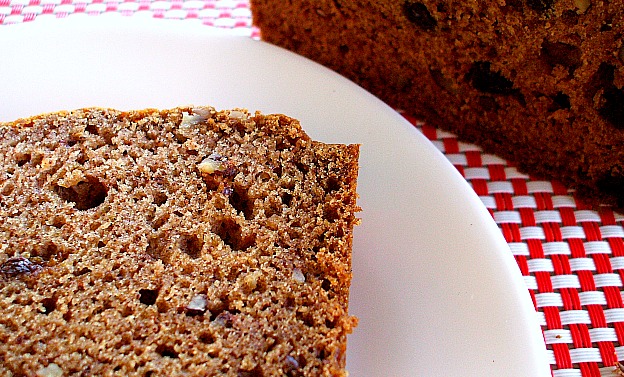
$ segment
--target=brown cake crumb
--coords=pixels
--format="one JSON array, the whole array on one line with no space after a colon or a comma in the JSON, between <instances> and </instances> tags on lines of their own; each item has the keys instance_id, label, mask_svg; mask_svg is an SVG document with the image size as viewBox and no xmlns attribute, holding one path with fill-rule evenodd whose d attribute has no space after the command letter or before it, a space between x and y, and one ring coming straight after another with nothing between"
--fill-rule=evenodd
<instances>
[{"instance_id":1,"label":"brown cake crumb","mask_svg":"<svg viewBox=\"0 0 624 377\"><path fill-rule=\"evenodd\" d=\"M251 0L254 24L260 28L262 39L289 49L323 64L351 79L396 108L418 116L432 125L456 133L461 139L478 144L486 151L500 155L535 177L561 181L596 206L608 204L624 211L624 0L521 0L485 1L445 0L311 1Z\"/></svg>"},{"instance_id":2,"label":"brown cake crumb","mask_svg":"<svg viewBox=\"0 0 624 377\"><path fill-rule=\"evenodd\" d=\"M358 166L358 145L326 144L309 139L296 120L282 115L252 115L244 110L217 111L208 107L184 107L167 110L121 111L95 108L52 113L0 125L0 153L4 165L0 177L0 354L0 375L25 376L254 376L344 376L346 338L358 321L348 313L353 225L357 224L356 181Z\"/></svg>"}]
</instances>

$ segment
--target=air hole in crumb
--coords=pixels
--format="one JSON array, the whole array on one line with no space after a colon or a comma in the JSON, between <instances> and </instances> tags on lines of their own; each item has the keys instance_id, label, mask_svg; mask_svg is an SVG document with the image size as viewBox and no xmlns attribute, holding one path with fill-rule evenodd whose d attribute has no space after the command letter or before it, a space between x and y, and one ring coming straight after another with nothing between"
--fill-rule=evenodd
<instances>
[{"instance_id":1,"label":"air hole in crumb","mask_svg":"<svg viewBox=\"0 0 624 377\"><path fill-rule=\"evenodd\" d=\"M246 220L252 217L254 206L253 200L249 198L247 191L242 187L236 186L233 191L229 197L230 204L239 212L242 212Z\"/></svg>"},{"instance_id":2,"label":"air hole in crumb","mask_svg":"<svg viewBox=\"0 0 624 377\"><path fill-rule=\"evenodd\" d=\"M578 9L577 7L577 10L568 10L564 11L560 17L560 18L562 22L566 27L571 28L578 24L579 20L579 13L577 13ZM573 0L576 1L580 1L578 0Z\"/></svg>"},{"instance_id":3,"label":"air hole in crumb","mask_svg":"<svg viewBox=\"0 0 624 377\"><path fill-rule=\"evenodd\" d=\"M304 313L297 311L296 316L297 319L305 324L306 326L311 327L315 327L316 324L312 315L309 311Z\"/></svg>"},{"instance_id":4,"label":"air hole in crumb","mask_svg":"<svg viewBox=\"0 0 624 377\"><path fill-rule=\"evenodd\" d=\"M161 345L163 344L156 346L156 352L162 356L162 357L177 358L178 358L178 354L172 346L166 345Z\"/></svg>"},{"instance_id":5,"label":"air hole in crumb","mask_svg":"<svg viewBox=\"0 0 624 377\"><path fill-rule=\"evenodd\" d=\"M331 329L335 328L337 323L336 322L335 320L326 319L325 322L325 326L330 329Z\"/></svg>"},{"instance_id":6,"label":"air hole in crumb","mask_svg":"<svg viewBox=\"0 0 624 377\"><path fill-rule=\"evenodd\" d=\"M198 336L199 341L205 344L213 344L215 341L216 340L212 333L208 332L203 332Z\"/></svg>"},{"instance_id":7,"label":"air hole in crumb","mask_svg":"<svg viewBox=\"0 0 624 377\"><path fill-rule=\"evenodd\" d=\"M97 122L97 133L104 138L107 144L113 145L112 139L117 135L117 131L115 128L115 124L117 124L125 122L126 116L123 114L115 118L115 122L106 122L104 123L95 121Z\"/></svg>"},{"instance_id":8,"label":"air hole in crumb","mask_svg":"<svg viewBox=\"0 0 624 377\"><path fill-rule=\"evenodd\" d=\"M184 144L188 139L187 137L178 132L176 132L175 135L174 135L177 142L177 143L182 144Z\"/></svg>"},{"instance_id":9,"label":"air hole in crumb","mask_svg":"<svg viewBox=\"0 0 624 377\"><path fill-rule=\"evenodd\" d=\"M170 253L167 240L165 236L154 235L149 238L148 243L146 250L146 253L153 258L161 260L165 263L169 263Z\"/></svg>"},{"instance_id":10,"label":"air hole in crumb","mask_svg":"<svg viewBox=\"0 0 624 377\"><path fill-rule=\"evenodd\" d=\"M210 321L214 321L219 315L225 311L225 308L221 306L217 307L214 307L210 309L210 315L211 313L210 320Z\"/></svg>"},{"instance_id":11,"label":"air hole in crumb","mask_svg":"<svg viewBox=\"0 0 624 377\"><path fill-rule=\"evenodd\" d=\"M324 349L321 349L319 354L318 357L321 360L325 360L330 354L331 353Z\"/></svg>"},{"instance_id":12,"label":"air hole in crumb","mask_svg":"<svg viewBox=\"0 0 624 377\"><path fill-rule=\"evenodd\" d=\"M98 241L97 247L100 248L102 248L106 246L106 242L105 244L101 239L100 241Z\"/></svg>"},{"instance_id":13,"label":"air hole in crumb","mask_svg":"<svg viewBox=\"0 0 624 377\"><path fill-rule=\"evenodd\" d=\"M42 302L41 302L45 309L45 313L46 315L56 310L57 304L57 298L54 296L50 297L42 300Z\"/></svg>"},{"instance_id":14,"label":"air hole in crumb","mask_svg":"<svg viewBox=\"0 0 624 377\"><path fill-rule=\"evenodd\" d=\"M65 252L60 248L53 242L48 242L42 247L37 250L33 250L33 255L38 257L45 261L49 261L53 259L57 261L61 261L66 259L69 254Z\"/></svg>"},{"instance_id":15,"label":"air hole in crumb","mask_svg":"<svg viewBox=\"0 0 624 377\"><path fill-rule=\"evenodd\" d=\"M31 159L31 155L29 154L22 154L18 156L17 155L16 161L17 165L21 167L22 166L29 162Z\"/></svg>"},{"instance_id":16,"label":"air hole in crumb","mask_svg":"<svg viewBox=\"0 0 624 377\"><path fill-rule=\"evenodd\" d=\"M218 190L223 180L221 176L216 175L212 174L204 174L203 176L202 174L202 179L206 185L207 190L210 191L214 191Z\"/></svg>"},{"instance_id":17,"label":"air hole in crumb","mask_svg":"<svg viewBox=\"0 0 624 377\"><path fill-rule=\"evenodd\" d=\"M116 275L109 271L107 271L104 275L102 279L103 282L109 283L114 281L116 276Z\"/></svg>"},{"instance_id":18,"label":"air hole in crumb","mask_svg":"<svg viewBox=\"0 0 624 377\"><path fill-rule=\"evenodd\" d=\"M428 31L435 29L437 25L437 21L432 15L428 9L423 3L410 0L406 0L403 5L403 11L405 16L409 21L423 30Z\"/></svg>"},{"instance_id":19,"label":"air hole in crumb","mask_svg":"<svg viewBox=\"0 0 624 377\"><path fill-rule=\"evenodd\" d=\"M55 216L53 220L51 225L56 228L60 228L67 223L64 217L62 216Z\"/></svg>"},{"instance_id":20,"label":"air hole in crumb","mask_svg":"<svg viewBox=\"0 0 624 377\"><path fill-rule=\"evenodd\" d=\"M113 307L113 305L111 301L106 299L102 301L102 307L103 311L106 310L112 309Z\"/></svg>"},{"instance_id":21,"label":"air hole in crumb","mask_svg":"<svg viewBox=\"0 0 624 377\"><path fill-rule=\"evenodd\" d=\"M58 247L55 243L51 242L44 244L46 245L42 247L38 250L34 251L33 256L39 257L40 258L46 261L48 261L55 256L58 252Z\"/></svg>"},{"instance_id":22,"label":"air hole in crumb","mask_svg":"<svg viewBox=\"0 0 624 377\"><path fill-rule=\"evenodd\" d=\"M90 123L89 122L84 130L94 135L99 135L99 131L96 124L91 122Z\"/></svg>"},{"instance_id":23,"label":"air hole in crumb","mask_svg":"<svg viewBox=\"0 0 624 377\"><path fill-rule=\"evenodd\" d=\"M544 12L552 8L554 1L555 0L526 0L526 4L532 9L540 13Z\"/></svg>"},{"instance_id":24,"label":"air hole in crumb","mask_svg":"<svg viewBox=\"0 0 624 377\"><path fill-rule=\"evenodd\" d=\"M541 46L541 59L551 67L558 65L561 65L569 69L570 74L581 65L581 51L579 47L560 42L554 42L544 41Z\"/></svg>"},{"instance_id":25,"label":"air hole in crumb","mask_svg":"<svg viewBox=\"0 0 624 377\"><path fill-rule=\"evenodd\" d=\"M587 87L586 91L590 99L591 99L602 89L610 87L613 85L615 70L615 66L605 63L601 63L597 70L591 77Z\"/></svg>"},{"instance_id":26,"label":"air hole in crumb","mask_svg":"<svg viewBox=\"0 0 624 377\"><path fill-rule=\"evenodd\" d=\"M221 298L216 298L207 302L207 308L210 313L210 321L214 321L218 316L218 315L222 313L228 309L229 303L228 298L225 293Z\"/></svg>"},{"instance_id":27,"label":"air hole in crumb","mask_svg":"<svg viewBox=\"0 0 624 377\"><path fill-rule=\"evenodd\" d=\"M298 170L305 174L306 173L310 170L310 166L300 161L296 161L295 164Z\"/></svg>"},{"instance_id":28,"label":"air hole in crumb","mask_svg":"<svg viewBox=\"0 0 624 377\"><path fill-rule=\"evenodd\" d=\"M197 258L201 255L201 251L203 247L203 242L200 238L195 235L183 235L180 237L179 244L180 250L192 258Z\"/></svg>"},{"instance_id":29,"label":"air hole in crumb","mask_svg":"<svg viewBox=\"0 0 624 377\"><path fill-rule=\"evenodd\" d=\"M560 109L568 109L571 107L570 98L569 96L562 92L558 92L552 99L553 103L549 110L552 111Z\"/></svg>"},{"instance_id":30,"label":"air hole in crumb","mask_svg":"<svg viewBox=\"0 0 624 377\"><path fill-rule=\"evenodd\" d=\"M95 221L90 224L89 225L89 229L94 232L97 231L102 224L98 221Z\"/></svg>"},{"instance_id":31,"label":"air hole in crumb","mask_svg":"<svg viewBox=\"0 0 624 377\"><path fill-rule=\"evenodd\" d=\"M159 313L165 313L170 310L170 306L167 301L162 300L156 302L156 306Z\"/></svg>"},{"instance_id":32,"label":"air hole in crumb","mask_svg":"<svg viewBox=\"0 0 624 377\"><path fill-rule=\"evenodd\" d=\"M290 148L291 146L291 145L285 137L278 137L277 141L276 142L276 149L280 151L283 151Z\"/></svg>"},{"instance_id":33,"label":"air hole in crumb","mask_svg":"<svg viewBox=\"0 0 624 377\"><path fill-rule=\"evenodd\" d=\"M87 155L83 152L82 152L76 157L76 161L77 163L82 165L83 164L89 160Z\"/></svg>"},{"instance_id":34,"label":"air hole in crumb","mask_svg":"<svg viewBox=\"0 0 624 377\"><path fill-rule=\"evenodd\" d=\"M152 226L154 230L157 230L163 226L169 219L169 213L167 212L154 219L152 223Z\"/></svg>"},{"instance_id":35,"label":"air hole in crumb","mask_svg":"<svg viewBox=\"0 0 624 377\"><path fill-rule=\"evenodd\" d=\"M44 155L40 153L36 153L31 159L31 163L36 166L40 165L43 160Z\"/></svg>"},{"instance_id":36,"label":"air hole in crumb","mask_svg":"<svg viewBox=\"0 0 624 377\"><path fill-rule=\"evenodd\" d=\"M127 317L133 314L135 314L134 313L133 309L129 306L124 306L121 310L121 314L123 317Z\"/></svg>"},{"instance_id":37,"label":"air hole in crumb","mask_svg":"<svg viewBox=\"0 0 624 377\"><path fill-rule=\"evenodd\" d=\"M264 214L267 219L282 212L282 207L280 203L276 201L268 201L267 205L265 205L264 210ZM271 223L270 228L274 230L275 230L277 225L275 223ZM269 251L268 249L264 251Z\"/></svg>"},{"instance_id":38,"label":"air hole in crumb","mask_svg":"<svg viewBox=\"0 0 624 377\"><path fill-rule=\"evenodd\" d=\"M337 176L330 176L327 180L326 186L326 190L327 192L331 192L338 191L339 190L341 186L340 181Z\"/></svg>"},{"instance_id":39,"label":"air hole in crumb","mask_svg":"<svg viewBox=\"0 0 624 377\"><path fill-rule=\"evenodd\" d=\"M264 377L264 373L263 373L261 368L258 364L254 369L250 370L239 370L238 373L238 377Z\"/></svg>"},{"instance_id":40,"label":"air hole in crumb","mask_svg":"<svg viewBox=\"0 0 624 377\"><path fill-rule=\"evenodd\" d=\"M432 78L437 85L442 89L452 94L457 94L457 90L454 86L454 81L450 78L446 77L442 71L438 69L430 69L430 73Z\"/></svg>"},{"instance_id":41,"label":"air hole in crumb","mask_svg":"<svg viewBox=\"0 0 624 377\"><path fill-rule=\"evenodd\" d=\"M338 208L329 204L327 204L324 209L324 218L330 222L334 222L340 218L340 214Z\"/></svg>"},{"instance_id":42,"label":"air hole in crumb","mask_svg":"<svg viewBox=\"0 0 624 377\"><path fill-rule=\"evenodd\" d=\"M153 305L155 304L158 297L159 291L156 289L140 289L139 292L139 299L142 304L149 305Z\"/></svg>"},{"instance_id":43,"label":"air hole in crumb","mask_svg":"<svg viewBox=\"0 0 624 377\"><path fill-rule=\"evenodd\" d=\"M331 282L327 279L323 279L322 283L321 284L321 288L326 291L329 291L331 288Z\"/></svg>"},{"instance_id":44,"label":"air hole in crumb","mask_svg":"<svg viewBox=\"0 0 624 377\"><path fill-rule=\"evenodd\" d=\"M281 200L283 205L287 207L289 207L290 206L292 202L293 196L290 192L286 191L284 191L284 192L280 194Z\"/></svg>"},{"instance_id":45,"label":"air hole in crumb","mask_svg":"<svg viewBox=\"0 0 624 377\"><path fill-rule=\"evenodd\" d=\"M616 129L624 129L624 89L619 89L614 86L604 90L602 97L602 103L599 109L599 115L611 123ZM619 188L624 191L623 187Z\"/></svg>"},{"instance_id":46,"label":"air hole in crumb","mask_svg":"<svg viewBox=\"0 0 624 377\"><path fill-rule=\"evenodd\" d=\"M474 88L484 93L499 94L511 94L513 91L513 83L499 72L491 70L491 62L478 61L474 63L466 76L466 78Z\"/></svg>"},{"instance_id":47,"label":"air hole in crumb","mask_svg":"<svg viewBox=\"0 0 624 377\"><path fill-rule=\"evenodd\" d=\"M218 236L222 239L224 243L230 246L234 250L245 250L255 243L255 236L251 235L243 236L241 226L237 224L235 220L228 218L226 218L212 228Z\"/></svg>"},{"instance_id":48,"label":"air hole in crumb","mask_svg":"<svg viewBox=\"0 0 624 377\"><path fill-rule=\"evenodd\" d=\"M153 203L157 205L158 206L160 206L166 202L168 198L166 194L167 193L165 193L161 191L155 191L152 193L153 197Z\"/></svg>"},{"instance_id":49,"label":"air hole in crumb","mask_svg":"<svg viewBox=\"0 0 624 377\"><path fill-rule=\"evenodd\" d=\"M267 343L269 343L264 353L267 354L274 350L280 343L274 338L273 337L269 337L268 339L267 337Z\"/></svg>"},{"instance_id":50,"label":"air hole in crumb","mask_svg":"<svg viewBox=\"0 0 624 377\"><path fill-rule=\"evenodd\" d=\"M75 276L81 276L87 274L91 272L91 269L85 267L75 272L74 273Z\"/></svg>"},{"instance_id":51,"label":"air hole in crumb","mask_svg":"<svg viewBox=\"0 0 624 377\"><path fill-rule=\"evenodd\" d=\"M77 184L68 188L57 186L55 188L55 192L64 200L75 204L75 208L79 210L87 210L97 207L105 201L107 194L106 187L96 178L90 176L86 182L80 182Z\"/></svg>"},{"instance_id":52,"label":"air hole in crumb","mask_svg":"<svg viewBox=\"0 0 624 377\"><path fill-rule=\"evenodd\" d=\"M613 24L611 20L606 20L602 26L601 24L600 31L602 32L611 31L613 26Z\"/></svg>"},{"instance_id":53,"label":"air hole in crumb","mask_svg":"<svg viewBox=\"0 0 624 377\"><path fill-rule=\"evenodd\" d=\"M320 251L321 247L321 245L316 245L314 246L313 246L312 250L313 254L311 257L311 258L316 256L314 255L316 254Z\"/></svg>"},{"instance_id":54,"label":"air hole in crumb","mask_svg":"<svg viewBox=\"0 0 624 377\"><path fill-rule=\"evenodd\" d=\"M0 191L0 194L5 195L7 196L11 194L15 188L15 186L12 181L9 181L5 182Z\"/></svg>"},{"instance_id":55,"label":"air hole in crumb","mask_svg":"<svg viewBox=\"0 0 624 377\"><path fill-rule=\"evenodd\" d=\"M260 172L261 173L256 174L256 180L257 178L258 182L263 183L268 182L271 178L271 174L268 173L264 171Z\"/></svg>"},{"instance_id":56,"label":"air hole in crumb","mask_svg":"<svg viewBox=\"0 0 624 377\"><path fill-rule=\"evenodd\" d=\"M232 281L236 280L241 273L241 272L240 268L235 267L231 267L233 268L230 268L226 276L228 281ZM228 302L227 299L226 302Z\"/></svg>"},{"instance_id":57,"label":"air hole in crumb","mask_svg":"<svg viewBox=\"0 0 624 377\"><path fill-rule=\"evenodd\" d=\"M274 167L273 167L272 171L279 177L281 177L283 173L283 169L281 165L281 164Z\"/></svg>"}]
</instances>

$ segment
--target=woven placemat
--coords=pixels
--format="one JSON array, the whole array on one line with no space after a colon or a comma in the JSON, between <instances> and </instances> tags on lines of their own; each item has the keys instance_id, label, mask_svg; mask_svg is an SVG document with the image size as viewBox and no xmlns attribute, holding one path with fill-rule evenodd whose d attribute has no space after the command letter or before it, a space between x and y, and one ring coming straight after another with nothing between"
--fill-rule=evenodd
<instances>
[{"instance_id":1,"label":"woven placemat","mask_svg":"<svg viewBox=\"0 0 624 377\"><path fill-rule=\"evenodd\" d=\"M519 172L512 164L494 155L483 153L479 147L459 141L454 135L424 124L403 113L448 159L464 177L480 198L495 220L508 243L530 293L542 327L553 376L558 377L614 376L618 360L624 360L624 301L622 296L624 272L624 217L606 208L599 211L592 210L578 199L564 186L557 182L540 180ZM233 0L147 1L92 0L88 1L56 0L0 0L0 25L31 22L41 18L63 18L78 14L97 15L105 13L118 13L125 16L188 20L228 30L231 34L260 38L260 32L252 26L248 1Z\"/></svg>"},{"instance_id":2,"label":"woven placemat","mask_svg":"<svg viewBox=\"0 0 624 377\"><path fill-rule=\"evenodd\" d=\"M28 22L43 18L63 18L76 14L99 15L105 13L116 13L126 16L150 17L164 19L196 20L206 25L230 30L233 35L240 35L258 38L260 33L257 28L252 27L251 14L248 1L232 0L192 0L188 1L176 0L169 1L153 0L130 1L122 0L0 0L0 25L7 25Z\"/></svg>"},{"instance_id":3,"label":"woven placemat","mask_svg":"<svg viewBox=\"0 0 624 377\"><path fill-rule=\"evenodd\" d=\"M607 208L595 212L579 200L563 185L555 181L538 180L521 173L507 161L491 154L483 153L479 147L459 141L456 136L422 123L404 114L453 164L477 193L501 230L521 271L537 312L543 332L554 377L591 376L613 376L616 363L624 358L624 307L622 293L624 270L624 217Z\"/></svg>"}]
</instances>

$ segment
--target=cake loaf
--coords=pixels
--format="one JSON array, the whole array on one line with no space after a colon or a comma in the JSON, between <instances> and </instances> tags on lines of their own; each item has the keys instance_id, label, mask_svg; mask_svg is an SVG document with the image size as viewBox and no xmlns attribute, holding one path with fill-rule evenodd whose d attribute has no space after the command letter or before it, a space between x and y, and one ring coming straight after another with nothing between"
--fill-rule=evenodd
<instances>
[{"instance_id":1,"label":"cake loaf","mask_svg":"<svg viewBox=\"0 0 624 377\"><path fill-rule=\"evenodd\" d=\"M522 170L537 177L561 181L593 205L608 204L624 210L624 0L513 0L489 1L389 0L367 1L339 0L309 1L251 0L254 24L259 27L263 39L311 58L343 74L393 106L420 117L430 124L455 133L461 138L513 162Z\"/></svg>"},{"instance_id":2,"label":"cake loaf","mask_svg":"<svg viewBox=\"0 0 624 377\"><path fill-rule=\"evenodd\" d=\"M297 120L281 115L251 115L245 110L218 111L209 107L183 107L167 110L120 111L96 108L47 114L0 125L0 239L0 376L23 376L344 376L346 338L358 321L348 313L353 225L357 223L356 187L359 145L326 144L309 139Z\"/></svg>"}]
</instances>

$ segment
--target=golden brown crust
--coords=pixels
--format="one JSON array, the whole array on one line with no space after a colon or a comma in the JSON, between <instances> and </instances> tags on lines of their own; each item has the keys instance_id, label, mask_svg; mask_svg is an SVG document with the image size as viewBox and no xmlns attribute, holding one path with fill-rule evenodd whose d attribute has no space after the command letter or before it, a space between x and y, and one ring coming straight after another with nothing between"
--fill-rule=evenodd
<instances>
[{"instance_id":1,"label":"golden brown crust","mask_svg":"<svg viewBox=\"0 0 624 377\"><path fill-rule=\"evenodd\" d=\"M67 376L98 375L140 376L213 375L240 376L344 376L346 336L357 323L347 312L351 267L352 230L355 220L358 145L330 145L310 140L295 120L282 115L249 115L245 110L217 111L211 108L187 108L120 112L112 109L86 109L48 114L0 125L0 153L4 162L0 184L0 374L53 376L60 371Z\"/></svg>"},{"instance_id":2,"label":"golden brown crust","mask_svg":"<svg viewBox=\"0 0 624 377\"><path fill-rule=\"evenodd\" d=\"M251 0L255 25L260 26L262 39L290 49L335 69L396 107L421 116L430 124L455 132L462 138L513 161L526 171L543 178L561 180L594 204L602 202L624 209L624 1L553 0L461 1L421 0L353 1L349 0L299 1Z\"/></svg>"}]
</instances>

